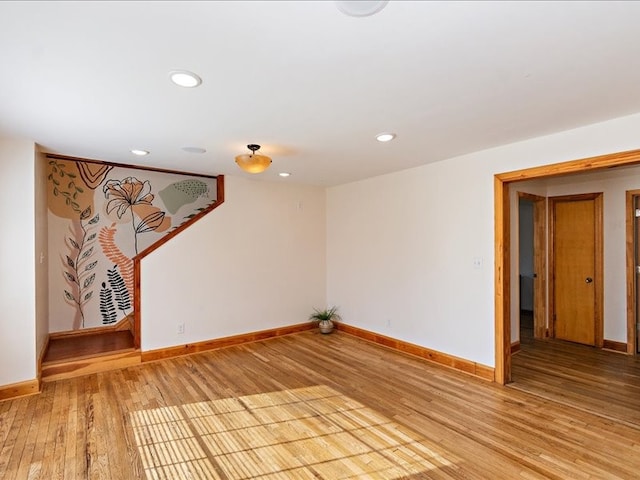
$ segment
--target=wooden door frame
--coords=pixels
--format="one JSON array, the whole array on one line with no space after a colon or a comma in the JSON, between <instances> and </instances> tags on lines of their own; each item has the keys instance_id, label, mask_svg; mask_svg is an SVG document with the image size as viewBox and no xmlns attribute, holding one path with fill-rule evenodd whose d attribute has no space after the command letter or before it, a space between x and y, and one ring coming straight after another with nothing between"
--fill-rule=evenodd
<instances>
[{"instance_id":1,"label":"wooden door frame","mask_svg":"<svg viewBox=\"0 0 640 480\"><path fill-rule=\"evenodd\" d=\"M555 251L554 238L556 221L554 208L556 203L587 200L594 200L595 243L594 282L595 286L594 305L594 346L598 348L603 347L603 262L603 193L598 191L593 193L568 195L549 197L548 207L549 229L549 288L549 337L555 337L555 280L554 276L555 260Z\"/></svg>"},{"instance_id":2,"label":"wooden door frame","mask_svg":"<svg viewBox=\"0 0 640 480\"><path fill-rule=\"evenodd\" d=\"M546 240L547 236L546 232L547 228L546 215L547 211L546 202L546 197L523 192L518 192L518 200L529 200L533 205L533 227L534 259L534 303L533 308L534 338L541 339L547 337L546 317L547 276L546 271Z\"/></svg>"},{"instance_id":3,"label":"wooden door frame","mask_svg":"<svg viewBox=\"0 0 640 480\"><path fill-rule=\"evenodd\" d=\"M511 247L510 242L510 211L509 198L510 184L517 181L547 178L556 176L597 171L615 167L636 165L640 164L640 149L622 152L518 170L494 175L494 232L495 236L494 293L495 317L494 321L495 355L495 381L501 384L505 384L511 381L511 369L510 278Z\"/></svg>"},{"instance_id":4,"label":"wooden door frame","mask_svg":"<svg viewBox=\"0 0 640 480\"><path fill-rule=\"evenodd\" d=\"M635 224L635 216L634 197L640 197L640 190L630 190L626 192L626 277L627 293L627 354L637 355L637 336L636 332L637 306L636 302L637 294L635 246L634 238Z\"/></svg>"}]
</instances>

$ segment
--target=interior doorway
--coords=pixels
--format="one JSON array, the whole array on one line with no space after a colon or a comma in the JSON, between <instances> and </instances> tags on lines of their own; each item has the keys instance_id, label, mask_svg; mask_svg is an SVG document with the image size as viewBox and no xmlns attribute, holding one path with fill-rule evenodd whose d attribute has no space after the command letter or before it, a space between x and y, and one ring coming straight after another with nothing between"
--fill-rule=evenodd
<instances>
[{"instance_id":1,"label":"interior doorway","mask_svg":"<svg viewBox=\"0 0 640 480\"><path fill-rule=\"evenodd\" d=\"M519 334L520 342L524 338L533 337L534 290L534 280L536 275L534 265L533 224L533 203L529 200L519 195L518 210L518 218L519 284L519 303L520 323Z\"/></svg>"},{"instance_id":2,"label":"interior doorway","mask_svg":"<svg viewBox=\"0 0 640 480\"><path fill-rule=\"evenodd\" d=\"M546 266L546 237L547 233L546 206L546 197L522 192L518 192L519 251L520 297L520 339L523 335L528 335L534 338L541 339L547 337L546 318L546 287L547 283Z\"/></svg>"},{"instance_id":3,"label":"interior doorway","mask_svg":"<svg viewBox=\"0 0 640 480\"><path fill-rule=\"evenodd\" d=\"M511 324L510 320L511 304L511 276L510 267L511 263L510 224L510 187L513 182L604 170L609 168L636 165L640 164L640 150L623 152L520 170L495 174L494 179L494 198L495 260L494 276L495 282L495 381L504 385L511 381ZM628 280L628 299L636 291L629 286L635 282ZM636 267L632 267L626 271L634 272ZM633 335L633 344L635 353L635 335ZM635 328L635 318L633 324Z\"/></svg>"}]
</instances>

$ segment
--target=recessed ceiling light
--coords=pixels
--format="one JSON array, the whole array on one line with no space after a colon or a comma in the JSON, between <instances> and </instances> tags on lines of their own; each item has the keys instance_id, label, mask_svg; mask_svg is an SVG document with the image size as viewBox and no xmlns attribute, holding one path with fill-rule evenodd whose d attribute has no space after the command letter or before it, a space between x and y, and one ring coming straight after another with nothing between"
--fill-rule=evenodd
<instances>
[{"instance_id":1,"label":"recessed ceiling light","mask_svg":"<svg viewBox=\"0 0 640 480\"><path fill-rule=\"evenodd\" d=\"M362 17L374 15L383 9L389 1L363 0L336 0L335 3L338 9L343 13L349 16L358 17Z\"/></svg>"},{"instance_id":2,"label":"recessed ceiling light","mask_svg":"<svg viewBox=\"0 0 640 480\"><path fill-rule=\"evenodd\" d=\"M196 147L189 146L185 147L182 147L182 150L188 153L201 154L202 154L206 153L206 149L200 147Z\"/></svg>"},{"instance_id":3,"label":"recessed ceiling light","mask_svg":"<svg viewBox=\"0 0 640 480\"><path fill-rule=\"evenodd\" d=\"M197 75L191 72L184 70L173 70L169 74L171 81L177 85L182 87L191 88L199 86L202 82L201 78Z\"/></svg>"},{"instance_id":4,"label":"recessed ceiling light","mask_svg":"<svg viewBox=\"0 0 640 480\"><path fill-rule=\"evenodd\" d=\"M150 152L146 150L138 149L133 149L131 150L130 150L132 154L139 156L145 156L149 154Z\"/></svg>"},{"instance_id":5,"label":"recessed ceiling light","mask_svg":"<svg viewBox=\"0 0 640 480\"><path fill-rule=\"evenodd\" d=\"M279 175L281 177L289 177L291 174L287 172L280 172Z\"/></svg>"},{"instance_id":6,"label":"recessed ceiling light","mask_svg":"<svg viewBox=\"0 0 640 480\"><path fill-rule=\"evenodd\" d=\"M376 139L380 142L388 142L392 140L396 137L396 134L392 133L385 132L377 135L376 134Z\"/></svg>"}]
</instances>

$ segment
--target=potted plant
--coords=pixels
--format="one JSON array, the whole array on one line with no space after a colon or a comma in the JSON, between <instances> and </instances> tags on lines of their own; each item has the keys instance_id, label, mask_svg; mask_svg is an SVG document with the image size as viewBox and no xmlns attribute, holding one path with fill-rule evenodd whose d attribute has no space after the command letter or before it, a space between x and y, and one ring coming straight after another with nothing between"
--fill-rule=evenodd
<instances>
[{"instance_id":1,"label":"potted plant","mask_svg":"<svg viewBox=\"0 0 640 480\"><path fill-rule=\"evenodd\" d=\"M332 307L321 310L314 308L314 313L311 314L309 318L312 322L317 322L321 333L326 334L331 333L334 327L334 322L342 319L337 313L338 307L333 305Z\"/></svg>"}]
</instances>

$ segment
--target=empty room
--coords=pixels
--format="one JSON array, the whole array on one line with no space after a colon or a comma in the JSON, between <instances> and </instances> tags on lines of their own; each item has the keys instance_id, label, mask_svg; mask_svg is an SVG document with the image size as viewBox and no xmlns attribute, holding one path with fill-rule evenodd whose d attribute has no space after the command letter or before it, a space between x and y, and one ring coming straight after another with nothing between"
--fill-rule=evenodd
<instances>
[{"instance_id":1,"label":"empty room","mask_svg":"<svg viewBox=\"0 0 640 480\"><path fill-rule=\"evenodd\" d=\"M326 1L0 1L0 222L0 479L125 479L635 479L640 473L640 110L640 1L497 2Z\"/></svg>"}]
</instances>

